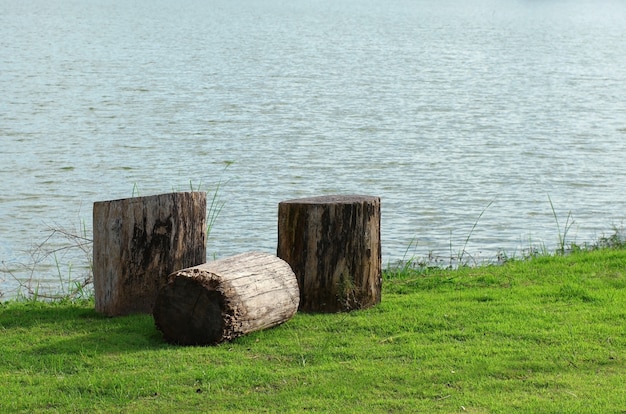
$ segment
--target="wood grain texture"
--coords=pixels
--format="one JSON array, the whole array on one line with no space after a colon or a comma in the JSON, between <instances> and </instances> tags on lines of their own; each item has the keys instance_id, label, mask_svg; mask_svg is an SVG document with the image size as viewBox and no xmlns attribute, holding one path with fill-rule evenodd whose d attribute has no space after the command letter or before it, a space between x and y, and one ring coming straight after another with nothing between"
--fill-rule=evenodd
<instances>
[{"instance_id":1,"label":"wood grain texture","mask_svg":"<svg viewBox=\"0 0 626 414\"><path fill-rule=\"evenodd\" d=\"M257 330L266 329L286 322L297 312L299 301L299 291L296 277L288 264L277 257L266 253L256 252L249 252L174 272L169 276L168 282L159 292L153 314L156 325L167 341L185 345L217 344Z\"/></svg>"},{"instance_id":2,"label":"wood grain texture","mask_svg":"<svg viewBox=\"0 0 626 414\"><path fill-rule=\"evenodd\" d=\"M300 289L300 310L310 312L334 312L368 308L380 302L382 280L380 236L380 198L360 195L343 195L315 197L283 201L279 204L278 221L278 242L277 255L290 264L297 278Z\"/></svg>"},{"instance_id":3,"label":"wood grain texture","mask_svg":"<svg viewBox=\"0 0 626 414\"><path fill-rule=\"evenodd\" d=\"M93 248L93 266L95 305L96 311L112 317L134 313L152 313L157 293L169 274L176 270L200 264L206 262L206 192L183 192L99 202L95 202L93 208L94 241Z\"/></svg>"}]
</instances>

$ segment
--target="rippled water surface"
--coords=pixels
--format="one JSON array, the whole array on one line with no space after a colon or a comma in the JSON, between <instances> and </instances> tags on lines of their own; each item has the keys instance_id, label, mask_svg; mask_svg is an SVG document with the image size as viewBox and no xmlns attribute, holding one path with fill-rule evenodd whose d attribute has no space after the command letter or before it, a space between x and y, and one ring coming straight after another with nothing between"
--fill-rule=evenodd
<instances>
[{"instance_id":1,"label":"rippled water surface","mask_svg":"<svg viewBox=\"0 0 626 414\"><path fill-rule=\"evenodd\" d=\"M6 268L22 279L30 275L19 264L30 263L33 244L45 241L48 227L85 229L90 234L93 201L200 188L212 192L220 182L219 198L225 204L209 238L208 256L221 257L253 249L276 252L276 207L281 200L325 194L356 193L381 196L383 258L386 263L404 257L407 250L419 256L456 254L465 247L473 256L491 257L500 249L514 255L534 244L555 248L559 233L549 199L554 207L562 232L569 214L574 221L567 238L577 242L592 241L621 224L626 214L626 53L626 3L619 1L529 1L309 0L279 1L39 0L24 2L0 0L0 255ZM40 279L56 278L55 260L40 265L34 273ZM17 283L6 273L0 273L0 291L10 292ZM66 267L68 257L55 259Z\"/></svg>"}]
</instances>

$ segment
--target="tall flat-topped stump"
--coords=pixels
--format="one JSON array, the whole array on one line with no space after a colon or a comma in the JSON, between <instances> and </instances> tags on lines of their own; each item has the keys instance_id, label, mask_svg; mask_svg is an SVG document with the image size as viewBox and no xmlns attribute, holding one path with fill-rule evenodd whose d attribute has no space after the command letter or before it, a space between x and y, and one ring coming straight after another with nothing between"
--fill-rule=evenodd
<instances>
[{"instance_id":1,"label":"tall flat-topped stump","mask_svg":"<svg viewBox=\"0 0 626 414\"><path fill-rule=\"evenodd\" d=\"M337 312L368 308L380 302L382 281L380 229L380 197L357 195L332 195L283 201L279 203L278 222L278 241L277 256L289 263L297 278L300 291L300 304L299 310L307 312Z\"/></svg>"},{"instance_id":2,"label":"tall flat-topped stump","mask_svg":"<svg viewBox=\"0 0 626 414\"><path fill-rule=\"evenodd\" d=\"M99 202L95 202L93 208L93 266L95 310L111 317L133 313L152 313L159 288L166 283L167 276L177 270L206 262L206 192L182 192Z\"/></svg>"}]
</instances>

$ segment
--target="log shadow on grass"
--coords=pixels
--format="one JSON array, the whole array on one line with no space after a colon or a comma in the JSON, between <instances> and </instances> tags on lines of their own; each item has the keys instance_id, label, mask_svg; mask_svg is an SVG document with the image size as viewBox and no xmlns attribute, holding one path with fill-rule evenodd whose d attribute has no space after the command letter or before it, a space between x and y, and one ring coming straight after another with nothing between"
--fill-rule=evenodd
<instances>
[{"instance_id":1,"label":"log shadow on grass","mask_svg":"<svg viewBox=\"0 0 626 414\"><path fill-rule=\"evenodd\" d=\"M159 349L170 346L162 340L161 335L156 329L151 315L133 315L115 318L109 318L96 313L94 309L86 305L37 303L29 302L27 303L10 303L0 305L0 326L5 333L22 338L19 343L28 344L27 351L38 355L87 353L114 354L143 351L150 349Z\"/></svg>"}]
</instances>

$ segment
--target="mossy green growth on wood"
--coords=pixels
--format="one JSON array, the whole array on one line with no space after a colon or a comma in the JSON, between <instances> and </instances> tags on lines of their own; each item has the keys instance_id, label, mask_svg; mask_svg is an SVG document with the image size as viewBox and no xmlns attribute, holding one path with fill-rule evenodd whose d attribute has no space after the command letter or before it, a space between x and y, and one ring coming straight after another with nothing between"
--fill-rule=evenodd
<instances>
[{"instance_id":1,"label":"mossy green growth on wood","mask_svg":"<svg viewBox=\"0 0 626 414\"><path fill-rule=\"evenodd\" d=\"M137 413L174 412L431 412L524 412L531 413L576 412L595 413L622 412L626 406L624 387L626 358L626 250L604 249L507 262L503 265L421 272L408 269L384 280L382 304L368 310L334 314L300 314L279 327L254 333L215 347L178 347L163 342L150 316L140 315L110 319L95 314L92 302L65 303L11 302L0 305L0 412L114 412Z\"/></svg>"}]
</instances>

